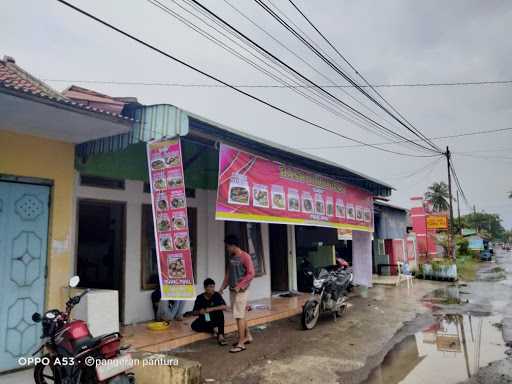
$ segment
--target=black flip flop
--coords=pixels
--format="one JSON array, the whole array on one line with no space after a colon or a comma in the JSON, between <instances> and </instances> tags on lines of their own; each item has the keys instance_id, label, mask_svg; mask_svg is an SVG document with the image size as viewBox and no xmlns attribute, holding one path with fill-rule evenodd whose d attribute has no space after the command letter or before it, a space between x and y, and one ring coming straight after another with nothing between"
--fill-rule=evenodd
<instances>
[{"instance_id":1,"label":"black flip flop","mask_svg":"<svg viewBox=\"0 0 512 384\"><path fill-rule=\"evenodd\" d=\"M242 352L246 350L246 348L241 346L236 346L229 350L230 353L237 353Z\"/></svg>"}]
</instances>

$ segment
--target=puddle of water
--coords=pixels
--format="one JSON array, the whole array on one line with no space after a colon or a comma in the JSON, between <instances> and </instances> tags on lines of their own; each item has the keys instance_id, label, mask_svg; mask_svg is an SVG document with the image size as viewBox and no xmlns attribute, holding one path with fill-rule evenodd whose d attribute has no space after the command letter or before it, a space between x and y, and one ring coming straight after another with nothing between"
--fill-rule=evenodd
<instances>
[{"instance_id":1,"label":"puddle of water","mask_svg":"<svg viewBox=\"0 0 512 384\"><path fill-rule=\"evenodd\" d=\"M422 301L425 303L438 304L449 305L460 304L468 301L466 300L463 301L460 297L460 292L458 286L452 285L454 286L448 286L445 288L441 288L437 289L423 297Z\"/></svg>"},{"instance_id":2,"label":"puddle of water","mask_svg":"<svg viewBox=\"0 0 512 384\"><path fill-rule=\"evenodd\" d=\"M501 322L501 316L478 317L466 315L444 315L436 318L436 322L422 331L407 337L389 352L380 366L375 369L364 384L453 384L458 383L475 374L480 367L487 366L490 362L505 358L504 352L506 348L503 341L501 331L494 325Z\"/></svg>"}]
</instances>

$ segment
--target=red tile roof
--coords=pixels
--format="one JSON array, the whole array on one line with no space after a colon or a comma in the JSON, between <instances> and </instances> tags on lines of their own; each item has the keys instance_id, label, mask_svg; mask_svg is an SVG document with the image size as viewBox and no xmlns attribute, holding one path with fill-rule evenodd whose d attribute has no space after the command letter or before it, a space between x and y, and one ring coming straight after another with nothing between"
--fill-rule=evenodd
<instances>
[{"instance_id":1,"label":"red tile roof","mask_svg":"<svg viewBox=\"0 0 512 384\"><path fill-rule=\"evenodd\" d=\"M118 100L115 98L89 89L73 85L62 92L64 96L74 101L82 103L86 105L92 106L115 113L121 113L126 103Z\"/></svg>"},{"instance_id":2,"label":"red tile roof","mask_svg":"<svg viewBox=\"0 0 512 384\"><path fill-rule=\"evenodd\" d=\"M120 115L117 111L109 110L111 108L99 108L93 105L84 104L80 99L76 101L71 98L67 97L33 76L18 66L13 58L5 55L0 61L0 90L3 88L23 94L31 95L62 104L78 109L97 113L104 116L111 116L117 119L127 121L134 121L134 119Z\"/></svg>"},{"instance_id":3,"label":"red tile roof","mask_svg":"<svg viewBox=\"0 0 512 384\"><path fill-rule=\"evenodd\" d=\"M16 64L14 59L8 56L4 56L3 60L0 60L0 82L4 86L11 88L20 89L25 92L29 92L35 95L45 96L57 98L65 98L60 93L41 81L31 75L18 66Z\"/></svg>"}]
</instances>

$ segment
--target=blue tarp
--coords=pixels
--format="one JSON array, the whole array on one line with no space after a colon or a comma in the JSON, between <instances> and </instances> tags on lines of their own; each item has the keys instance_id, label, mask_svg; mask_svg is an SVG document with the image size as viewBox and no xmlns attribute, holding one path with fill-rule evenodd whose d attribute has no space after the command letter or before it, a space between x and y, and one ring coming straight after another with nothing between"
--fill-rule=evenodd
<instances>
[{"instance_id":1,"label":"blue tarp","mask_svg":"<svg viewBox=\"0 0 512 384\"><path fill-rule=\"evenodd\" d=\"M471 250L483 250L484 248L484 246L483 239L474 237L476 238L470 238L469 240L469 244L468 248Z\"/></svg>"}]
</instances>

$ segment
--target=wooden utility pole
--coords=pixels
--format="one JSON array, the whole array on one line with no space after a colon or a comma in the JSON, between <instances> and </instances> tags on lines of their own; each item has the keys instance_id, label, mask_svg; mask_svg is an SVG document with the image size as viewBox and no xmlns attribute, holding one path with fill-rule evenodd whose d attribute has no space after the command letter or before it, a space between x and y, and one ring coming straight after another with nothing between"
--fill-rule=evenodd
<instances>
[{"instance_id":1,"label":"wooden utility pole","mask_svg":"<svg viewBox=\"0 0 512 384\"><path fill-rule=\"evenodd\" d=\"M479 228L478 223L476 219L476 207L477 206L473 205L473 211L474 217L473 215L473 220L475 224L475 229L477 232L477 233L479 232Z\"/></svg>"},{"instance_id":2,"label":"wooden utility pole","mask_svg":"<svg viewBox=\"0 0 512 384\"><path fill-rule=\"evenodd\" d=\"M447 161L448 181L449 203L450 220L449 224L448 243L448 248L450 253L453 253L449 256L455 257L454 248L452 251L453 239L453 199L452 195L451 176L451 162L450 164L451 157L451 153L447 145L445 154Z\"/></svg>"},{"instance_id":3,"label":"wooden utility pole","mask_svg":"<svg viewBox=\"0 0 512 384\"><path fill-rule=\"evenodd\" d=\"M461 218L460 213L460 209L459 194L459 190L457 188L457 202L458 220L458 225L460 234L462 234Z\"/></svg>"}]
</instances>

